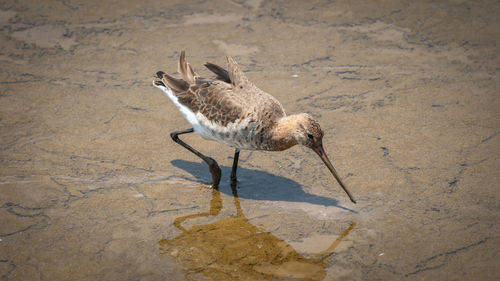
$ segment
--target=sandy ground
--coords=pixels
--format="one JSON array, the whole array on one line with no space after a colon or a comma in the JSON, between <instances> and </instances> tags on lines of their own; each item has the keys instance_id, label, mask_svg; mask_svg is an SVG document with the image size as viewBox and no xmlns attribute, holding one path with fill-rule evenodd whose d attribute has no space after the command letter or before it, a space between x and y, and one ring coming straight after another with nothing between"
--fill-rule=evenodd
<instances>
[{"instance_id":1,"label":"sandy ground","mask_svg":"<svg viewBox=\"0 0 500 281\"><path fill-rule=\"evenodd\" d=\"M2 280L432 280L500 280L500 77L500 4L496 1L276 1L91 1L20 1L0 2L0 272ZM243 151L240 157L239 185L233 190L228 183L233 150L191 134L183 139L224 166L220 191L208 189L210 177L206 164L170 140L169 132L189 127L173 104L150 83L155 71L175 72L179 50L186 50L188 59L201 75L210 75L201 65L207 61L224 64L227 53L234 56L252 81L282 102L288 113L308 112L318 119L326 133L324 143L330 158L359 203L351 203L316 155L306 148L296 147L281 153Z\"/></svg>"}]
</instances>

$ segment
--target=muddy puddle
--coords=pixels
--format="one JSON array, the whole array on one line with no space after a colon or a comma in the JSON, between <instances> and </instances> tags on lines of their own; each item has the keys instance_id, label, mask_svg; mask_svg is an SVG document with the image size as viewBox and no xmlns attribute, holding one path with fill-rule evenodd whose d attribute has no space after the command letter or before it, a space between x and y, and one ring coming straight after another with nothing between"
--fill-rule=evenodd
<instances>
[{"instance_id":1,"label":"muddy puddle","mask_svg":"<svg viewBox=\"0 0 500 281\"><path fill-rule=\"evenodd\" d=\"M2 280L499 280L500 210L500 167L499 29L499 5L493 1L393 1L352 3L348 1L119 1L28 1L0 2L0 275ZM206 165L170 139L170 131L186 129L188 124L170 101L150 83L157 70L174 73L181 49L199 74L210 75L202 66L207 61L223 65L227 54L234 56L251 81L280 100L288 114L306 112L316 117L325 132L324 147L339 174L359 203L353 205L315 153L299 146L284 152L241 152L237 186L229 186L233 149L190 134L182 140L217 160L223 170L220 190L208 189L211 178Z\"/></svg>"},{"instance_id":2,"label":"muddy puddle","mask_svg":"<svg viewBox=\"0 0 500 281\"><path fill-rule=\"evenodd\" d=\"M174 257L183 264L188 271L185 278L190 279L190 274L199 273L213 280L273 280L281 278L324 280L329 258L341 242L343 238L347 236L355 226L355 222L351 223L348 228L335 239L331 240L326 237L316 237L308 241L304 247L307 251L324 242L331 243L328 247L308 255L301 255L289 244L264 229L254 226L245 216L240 204L236 185L232 185L236 214L213 222L201 225L194 225L189 229L183 228L182 223L187 220L212 216L217 217L223 207L220 191L213 189L209 211L180 217L174 219L174 226L182 231L181 235L172 239L163 239L158 242L161 247L162 254L168 254ZM300 247L302 243L297 243L296 248Z\"/></svg>"}]
</instances>

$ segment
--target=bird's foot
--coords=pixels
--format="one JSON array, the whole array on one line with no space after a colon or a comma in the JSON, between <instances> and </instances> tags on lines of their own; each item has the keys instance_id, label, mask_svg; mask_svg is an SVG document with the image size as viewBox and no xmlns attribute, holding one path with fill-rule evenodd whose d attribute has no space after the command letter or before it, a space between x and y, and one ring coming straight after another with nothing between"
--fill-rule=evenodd
<instances>
[{"instance_id":1,"label":"bird's foot","mask_svg":"<svg viewBox=\"0 0 500 281\"><path fill-rule=\"evenodd\" d=\"M210 172L212 176L212 183L211 188L213 188L218 189L221 177L221 170L217 163L214 159L210 158L209 159L210 163L209 166Z\"/></svg>"}]
</instances>

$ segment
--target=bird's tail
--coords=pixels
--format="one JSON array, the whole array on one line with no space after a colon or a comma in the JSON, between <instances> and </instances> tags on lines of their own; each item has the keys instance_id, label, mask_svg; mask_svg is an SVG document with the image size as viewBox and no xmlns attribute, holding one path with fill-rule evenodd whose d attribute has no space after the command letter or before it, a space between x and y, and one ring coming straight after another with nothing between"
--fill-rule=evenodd
<instances>
[{"instance_id":1,"label":"bird's tail","mask_svg":"<svg viewBox=\"0 0 500 281\"><path fill-rule=\"evenodd\" d=\"M168 74L161 71L158 71L154 80L153 79L153 84L158 87L167 87L171 89L175 94L187 91L189 88L190 84L195 84L197 76L193 70L191 66L185 59L185 51L182 51L179 58L178 67L178 71L182 78L176 78Z\"/></svg>"}]
</instances>

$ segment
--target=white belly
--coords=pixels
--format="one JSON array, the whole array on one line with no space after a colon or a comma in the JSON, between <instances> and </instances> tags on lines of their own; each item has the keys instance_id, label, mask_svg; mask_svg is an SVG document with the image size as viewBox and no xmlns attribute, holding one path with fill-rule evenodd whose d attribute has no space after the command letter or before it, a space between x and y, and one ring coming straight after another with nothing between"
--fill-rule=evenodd
<instances>
[{"instance_id":1,"label":"white belly","mask_svg":"<svg viewBox=\"0 0 500 281\"><path fill-rule=\"evenodd\" d=\"M254 136L252 127L247 120L236 119L234 123L230 123L224 126L208 120L206 117L199 113L196 114L201 128L196 132L204 138L210 140L214 140L232 147L242 149L255 150L258 148L252 138Z\"/></svg>"},{"instance_id":2,"label":"white belly","mask_svg":"<svg viewBox=\"0 0 500 281\"><path fill-rule=\"evenodd\" d=\"M158 88L161 89L178 108L184 117L190 124L193 128L194 132L209 140L213 140L236 148L253 150L257 149L255 144L247 137L251 134L251 130L242 131L241 128L248 127L248 121L241 120L237 120L233 123L231 123L226 126L222 126L214 122L209 121L206 117L199 113L195 113L185 106L180 103L175 95L170 88L159 85L154 85Z\"/></svg>"}]
</instances>

